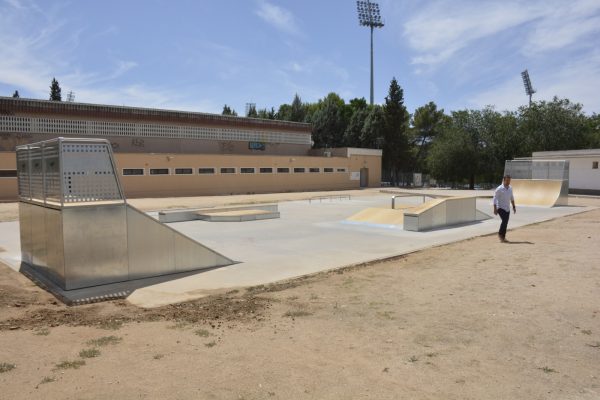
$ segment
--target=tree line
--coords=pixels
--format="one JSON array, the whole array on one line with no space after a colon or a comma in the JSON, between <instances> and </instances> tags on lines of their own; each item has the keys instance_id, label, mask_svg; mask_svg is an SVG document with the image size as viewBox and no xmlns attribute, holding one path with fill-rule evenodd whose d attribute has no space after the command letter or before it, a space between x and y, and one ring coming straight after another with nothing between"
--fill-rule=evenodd
<instances>
[{"instance_id":1,"label":"tree line","mask_svg":"<svg viewBox=\"0 0 600 400\"><path fill-rule=\"evenodd\" d=\"M306 103L296 94L290 104L281 104L277 110L249 108L247 117L312 123L313 148L344 147L378 148L382 150L382 180L395 185L410 184L414 172L423 173L454 187L468 186L472 189L476 184L497 183L503 173L505 160L531 156L531 152L600 148L600 115L595 113L590 116L586 115L581 104L555 97L550 101L535 101L514 111L499 112L490 106L478 110L470 109L446 112L431 101L409 113L404 103L404 91L395 78L391 80L384 104L369 106L364 98L355 98L345 102L337 93L331 93L314 103ZM225 105L223 115L237 115L233 109Z\"/></svg>"},{"instance_id":2,"label":"tree line","mask_svg":"<svg viewBox=\"0 0 600 400\"><path fill-rule=\"evenodd\" d=\"M471 189L478 183L495 183L503 173L505 160L531 156L531 152L600 148L600 114L585 115L582 104L555 97L550 101L535 101L514 111L496 111L491 105L480 110L466 109L447 113L432 101L409 113L404 103L404 91L393 77L383 104L369 106L364 98L355 98L346 103L337 93L331 93L314 103L305 103L297 93L290 104L281 104L278 109L258 109L253 105L248 108L246 117L312 123L313 148L353 147L382 149L382 180L395 185L410 184L414 172L423 173L452 186L461 186L468 184ZM50 86L50 100L62 101L61 87L54 77ZM225 104L221 114L237 116L236 111ZM12 97L20 97L16 90Z\"/></svg>"}]
</instances>

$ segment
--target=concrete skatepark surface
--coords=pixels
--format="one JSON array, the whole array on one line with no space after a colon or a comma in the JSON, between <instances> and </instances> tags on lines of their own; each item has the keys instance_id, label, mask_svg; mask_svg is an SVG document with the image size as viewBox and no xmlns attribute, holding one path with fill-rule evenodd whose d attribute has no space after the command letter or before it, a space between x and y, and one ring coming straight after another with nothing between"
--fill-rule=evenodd
<instances>
[{"instance_id":1,"label":"concrete skatepark surface","mask_svg":"<svg viewBox=\"0 0 600 400\"><path fill-rule=\"evenodd\" d=\"M345 221L349 217L367 208L391 207L391 195L374 191L366 195L347 200L335 199L312 202L301 200L279 203L280 219L223 224L195 221L174 223L169 226L237 261L237 264L160 283L138 288L127 298L131 303L144 307L152 307L199 298L217 290L266 284L344 266L389 258L430 247L497 232L499 222L497 218L484 221L425 232L405 232L400 224L378 224ZM523 206L517 205L517 213L511 216L509 229L589 210L589 207L561 207L547 208ZM0 259L15 269L19 267L20 261L18 221L0 223L0 244L5 250ZM491 198L477 198L477 209L491 214ZM401 198L402 204L421 204L424 191L417 191L414 197ZM434 194L453 195L457 193L433 190ZM490 192L472 192L472 194L490 196ZM149 213L156 218L158 212Z\"/></svg>"}]
</instances>

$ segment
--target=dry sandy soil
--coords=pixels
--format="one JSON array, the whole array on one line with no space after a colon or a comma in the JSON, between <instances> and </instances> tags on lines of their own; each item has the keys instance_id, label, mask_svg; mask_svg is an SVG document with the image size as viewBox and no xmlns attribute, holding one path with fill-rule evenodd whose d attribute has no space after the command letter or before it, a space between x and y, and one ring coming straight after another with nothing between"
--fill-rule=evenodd
<instances>
[{"instance_id":1,"label":"dry sandy soil","mask_svg":"<svg viewBox=\"0 0 600 400\"><path fill-rule=\"evenodd\" d=\"M389 261L329 272L274 285L240 289L181 304L146 310L118 301L68 308L9 268L0 264L0 398L13 399L350 399L600 399L600 210L596 210L510 231L510 243L501 244L491 235L422 251Z\"/></svg>"}]
</instances>

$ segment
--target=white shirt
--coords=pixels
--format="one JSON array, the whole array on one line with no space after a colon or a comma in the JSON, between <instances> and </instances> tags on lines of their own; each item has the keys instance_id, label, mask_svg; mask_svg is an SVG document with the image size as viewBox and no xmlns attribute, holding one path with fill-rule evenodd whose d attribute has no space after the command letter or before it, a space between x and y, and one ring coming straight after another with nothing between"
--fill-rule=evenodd
<instances>
[{"instance_id":1,"label":"white shirt","mask_svg":"<svg viewBox=\"0 0 600 400\"><path fill-rule=\"evenodd\" d=\"M506 211L510 212L511 201L514 201L513 192L511 186L506 187L502 183L495 191L493 200L493 204L498 208L500 208Z\"/></svg>"}]
</instances>

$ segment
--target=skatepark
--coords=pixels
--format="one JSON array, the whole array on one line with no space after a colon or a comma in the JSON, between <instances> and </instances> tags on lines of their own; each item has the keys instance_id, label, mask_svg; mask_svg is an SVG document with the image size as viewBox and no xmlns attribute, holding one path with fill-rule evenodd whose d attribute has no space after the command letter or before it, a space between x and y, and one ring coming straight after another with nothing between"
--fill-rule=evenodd
<instances>
[{"instance_id":1,"label":"skatepark","mask_svg":"<svg viewBox=\"0 0 600 400\"><path fill-rule=\"evenodd\" d=\"M128 251L122 242L108 241L108 247L99 253L114 253L114 246L129 253L129 270L107 278L76 270L87 266L80 249L71 250L79 254L72 273L78 280L54 281L23 265L18 221L0 223L1 245L5 250L0 259L14 269L22 271L66 302L74 304L124 297L137 306L153 307L195 299L216 291L267 284L338 268L392 258L427 248L496 233L499 221L491 216L493 191L403 190L366 190L358 196L339 195L306 196L306 200L286 201L273 204L242 207L206 209L200 213L202 218L178 218L184 222L159 223L160 218L178 213L190 214L190 210L149 211L146 215L127 204L127 239L131 247ZM519 211L511 217L511 229L590 210L589 206L555 206L561 196L561 183L546 181L516 180L515 197ZM164 243L177 239L185 244L164 247ZM256 218L266 212L276 212L270 219ZM63 243L65 258L69 257L67 243ZM175 261L177 252L186 264ZM93 246L104 246L101 241L94 241ZM106 229L114 229L104 218ZM64 221L62 230L69 231ZM121 224L117 218L112 224ZM103 233L94 233L100 239ZM253 203L250 195L247 203ZM91 246L84 254L90 254Z\"/></svg>"},{"instance_id":2,"label":"skatepark","mask_svg":"<svg viewBox=\"0 0 600 400\"><path fill-rule=\"evenodd\" d=\"M594 398L599 387L593 369L598 360L597 293L599 285L597 260L599 199L569 196L567 206L518 205L509 223L508 243L500 243L495 235L500 221L491 217L491 191L384 189L332 192L159 199L123 200L116 191L110 205L88 201L83 205L44 207L48 203L33 199L3 206L16 218L23 204L51 216L23 231L18 220L0 222L0 263L0 300L4 305L0 328L0 367L14 370L0 376L8 398L156 398L412 398L417 393L445 393L446 398L526 398ZM21 234L42 234L58 216L68 228L74 214L93 214L106 207L119 208L122 238L135 234L136 247L123 249L122 268L135 275L141 271L148 277L73 289L46 286L39 273L24 276ZM181 264L172 251L181 240L192 250L201 248L224 257L225 265ZM528 181L514 196L558 198L557 192L540 193L544 186ZM49 242L61 240L59 233L37 245L25 244L25 256L32 255L42 261ZM92 251L101 241L79 243L84 234L69 240ZM69 260L71 249L63 248L65 270L77 271ZM414 226L423 230L406 230L406 218L424 219ZM159 222L165 216L180 216L180 222ZM77 283L78 275L66 275L65 280ZM190 267L186 272L171 272L179 266ZM145 255L147 264L138 262Z\"/></svg>"}]
</instances>

